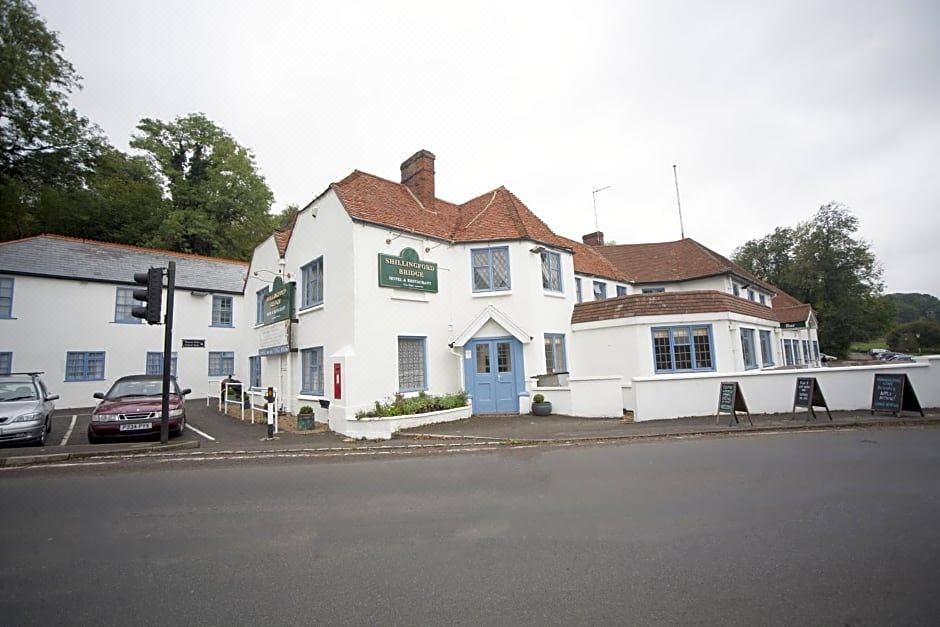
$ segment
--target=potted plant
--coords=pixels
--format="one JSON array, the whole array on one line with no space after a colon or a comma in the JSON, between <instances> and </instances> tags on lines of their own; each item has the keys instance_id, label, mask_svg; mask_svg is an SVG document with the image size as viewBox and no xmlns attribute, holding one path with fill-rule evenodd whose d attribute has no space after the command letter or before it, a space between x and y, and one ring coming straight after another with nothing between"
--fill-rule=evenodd
<instances>
[{"instance_id":1,"label":"potted plant","mask_svg":"<svg viewBox=\"0 0 940 627\"><path fill-rule=\"evenodd\" d=\"M314 424L314 411L312 407L307 405L304 405L299 409L297 417L297 427L301 430L311 429Z\"/></svg>"},{"instance_id":2,"label":"potted plant","mask_svg":"<svg viewBox=\"0 0 940 627\"><path fill-rule=\"evenodd\" d=\"M540 393L536 393L532 398L531 410L533 415L540 416L547 416L551 414L552 408L551 402L545 400L544 395Z\"/></svg>"}]
</instances>

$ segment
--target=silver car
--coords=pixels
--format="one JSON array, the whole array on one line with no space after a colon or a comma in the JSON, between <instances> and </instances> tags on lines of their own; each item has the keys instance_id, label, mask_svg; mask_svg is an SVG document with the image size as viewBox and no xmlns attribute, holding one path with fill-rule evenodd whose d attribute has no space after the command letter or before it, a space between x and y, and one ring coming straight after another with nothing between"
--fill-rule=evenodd
<instances>
[{"instance_id":1,"label":"silver car","mask_svg":"<svg viewBox=\"0 0 940 627\"><path fill-rule=\"evenodd\" d=\"M49 394L38 372L30 373L16 373L0 376L0 443L11 442L31 442L39 446L45 445L48 434L51 430L51 419L54 408L54 402L59 396Z\"/></svg>"}]
</instances>

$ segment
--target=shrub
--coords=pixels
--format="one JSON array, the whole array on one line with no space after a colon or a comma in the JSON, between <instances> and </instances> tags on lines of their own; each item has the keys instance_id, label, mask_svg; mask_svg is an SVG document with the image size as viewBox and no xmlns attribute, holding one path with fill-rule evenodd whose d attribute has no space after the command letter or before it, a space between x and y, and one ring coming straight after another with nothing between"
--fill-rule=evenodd
<instances>
[{"instance_id":1,"label":"shrub","mask_svg":"<svg viewBox=\"0 0 940 627\"><path fill-rule=\"evenodd\" d=\"M298 415L302 415L313 414L314 412L313 408L309 405L305 405L299 408Z\"/></svg>"},{"instance_id":2,"label":"shrub","mask_svg":"<svg viewBox=\"0 0 940 627\"><path fill-rule=\"evenodd\" d=\"M467 394L462 391L456 393L437 396L422 392L416 397L406 398L401 394L396 394L389 402L383 403L376 401L371 411L362 410L356 413L356 419L371 417L391 417L415 414L420 414L462 407L467 406Z\"/></svg>"},{"instance_id":3,"label":"shrub","mask_svg":"<svg viewBox=\"0 0 940 627\"><path fill-rule=\"evenodd\" d=\"M535 403L543 403L545 400L544 394L538 393L532 397L532 402Z\"/></svg>"}]
</instances>

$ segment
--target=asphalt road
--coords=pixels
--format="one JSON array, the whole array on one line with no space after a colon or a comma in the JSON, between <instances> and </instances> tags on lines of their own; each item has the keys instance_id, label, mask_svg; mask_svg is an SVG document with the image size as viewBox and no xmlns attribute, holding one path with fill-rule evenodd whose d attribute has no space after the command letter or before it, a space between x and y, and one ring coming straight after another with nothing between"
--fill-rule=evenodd
<instances>
[{"instance_id":1,"label":"asphalt road","mask_svg":"<svg viewBox=\"0 0 940 627\"><path fill-rule=\"evenodd\" d=\"M411 624L769 624L834 625L935 624L940 613L937 577L940 572L940 428L704 439L568 448L509 449L496 453L324 463L299 462L156 465L109 470L41 469L0 473L3 567L0 571L0 611L4 624Z\"/></svg>"}]
</instances>

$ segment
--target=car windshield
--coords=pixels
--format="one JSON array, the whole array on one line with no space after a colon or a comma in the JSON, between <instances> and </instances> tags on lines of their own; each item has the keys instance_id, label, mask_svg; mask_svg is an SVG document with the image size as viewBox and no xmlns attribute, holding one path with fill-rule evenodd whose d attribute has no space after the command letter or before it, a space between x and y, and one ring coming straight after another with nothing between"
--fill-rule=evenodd
<instances>
[{"instance_id":1,"label":"car windshield","mask_svg":"<svg viewBox=\"0 0 940 627\"><path fill-rule=\"evenodd\" d=\"M0 402L27 400L38 400L38 396L36 387L33 383L25 381L0 381Z\"/></svg>"},{"instance_id":2,"label":"car windshield","mask_svg":"<svg viewBox=\"0 0 940 627\"><path fill-rule=\"evenodd\" d=\"M106 398L112 400L134 397L142 397L161 396L162 392L162 380L158 378L152 379L132 379L118 380L107 393ZM171 383L171 394L179 395L179 389L174 379Z\"/></svg>"}]
</instances>

